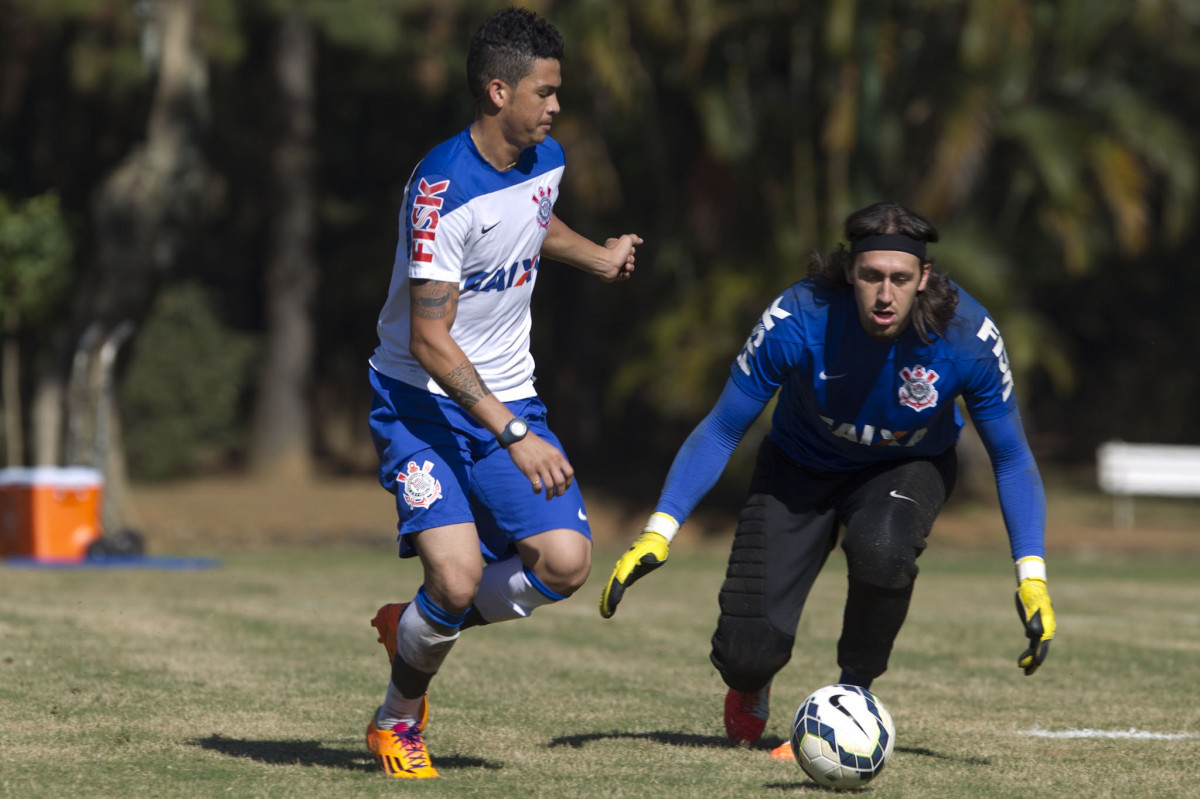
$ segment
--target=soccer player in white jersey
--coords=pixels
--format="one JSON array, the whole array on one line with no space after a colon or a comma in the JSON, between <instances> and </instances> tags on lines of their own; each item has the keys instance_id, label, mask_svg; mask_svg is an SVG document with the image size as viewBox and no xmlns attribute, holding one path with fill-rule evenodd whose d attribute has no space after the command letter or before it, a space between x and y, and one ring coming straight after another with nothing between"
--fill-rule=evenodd
<instances>
[{"instance_id":1,"label":"soccer player in white jersey","mask_svg":"<svg viewBox=\"0 0 1200 799\"><path fill-rule=\"evenodd\" d=\"M627 587L666 561L669 542L719 476L735 447L770 400L778 396L768 435L764 438L734 536L710 658L728 687L724 711L726 731L733 742L748 746L759 740L768 718L771 680L790 659L800 616L812 584L840 538L847 562L848 589L838 650L839 682L867 688L886 670L895 639L905 620L927 535L956 481L956 445L963 423L956 399L961 397L990 456L1017 576L1016 604L1028 645L1016 662L1030 676L1043 664L1056 631L1044 560L1045 497L1037 465L1026 441L1004 341L986 309L936 269L926 250L940 235L929 221L895 202L880 202L854 212L843 224L848 245L823 258L815 255L810 276L787 288L764 312L732 366L726 386L713 409L681 446L645 530L617 563L600 599L601 616L613 616ZM787 743L772 755L793 758Z\"/></svg>"},{"instance_id":2,"label":"soccer player in white jersey","mask_svg":"<svg viewBox=\"0 0 1200 799\"><path fill-rule=\"evenodd\" d=\"M591 566L591 535L581 494L562 446L546 424L546 410L534 390L534 364L529 348L531 294L545 256L610 282L630 278L639 237L630 233L598 245L570 229L553 213L564 165L563 148L548 135L558 107L562 37L549 22L527 10L508 7L485 21L473 35L467 59L467 81L478 108L471 126L432 149L417 166L407 184L391 286L378 321L379 345L369 362L374 399L369 423L380 460L380 482L396 496L400 557L419 557L424 579L412 602L384 605L373 620L393 666L386 696L367 728L367 745L387 775L404 778L437 777L423 738L428 712L427 687L464 627L525 617L538 607L567 598L585 582Z\"/></svg>"}]
</instances>

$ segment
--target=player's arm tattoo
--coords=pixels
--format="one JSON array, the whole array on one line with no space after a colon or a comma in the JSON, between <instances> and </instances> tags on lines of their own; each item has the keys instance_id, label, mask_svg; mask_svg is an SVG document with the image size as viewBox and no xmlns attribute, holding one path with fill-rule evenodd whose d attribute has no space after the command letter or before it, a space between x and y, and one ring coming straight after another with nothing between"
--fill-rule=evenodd
<instances>
[{"instance_id":1,"label":"player's arm tattoo","mask_svg":"<svg viewBox=\"0 0 1200 799\"><path fill-rule=\"evenodd\" d=\"M456 315L459 293L457 284L448 282L427 280L414 280L410 285L410 307L414 318L433 321L451 319ZM473 364L467 359L447 372L434 378L438 385L446 392L448 396L469 411L481 400L491 393Z\"/></svg>"},{"instance_id":2,"label":"player's arm tattoo","mask_svg":"<svg viewBox=\"0 0 1200 799\"><path fill-rule=\"evenodd\" d=\"M465 360L449 372L438 378L436 382L455 401L468 411L472 409L478 402L491 393L475 367L469 360Z\"/></svg>"},{"instance_id":3,"label":"player's arm tattoo","mask_svg":"<svg viewBox=\"0 0 1200 799\"><path fill-rule=\"evenodd\" d=\"M419 318L433 320L443 319L457 313L458 292L456 284L445 282L424 280L412 282L410 289L410 297L412 313Z\"/></svg>"}]
</instances>

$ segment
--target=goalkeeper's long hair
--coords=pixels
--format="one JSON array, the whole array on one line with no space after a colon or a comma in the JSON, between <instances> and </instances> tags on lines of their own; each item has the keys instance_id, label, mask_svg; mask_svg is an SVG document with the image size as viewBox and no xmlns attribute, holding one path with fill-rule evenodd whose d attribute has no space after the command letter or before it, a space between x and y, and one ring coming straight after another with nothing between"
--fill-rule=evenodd
<instances>
[{"instance_id":1,"label":"goalkeeper's long hair","mask_svg":"<svg viewBox=\"0 0 1200 799\"><path fill-rule=\"evenodd\" d=\"M888 201L874 204L853 213L845 220L843 232L847 241L880 234L900 234L919 241L935 244L939 239L939 232L927 219L897 203ZM928 345L934 336L943 336L956 311L958 299L957 290L946 275L938 270L931 257L924 260L930 265L929 276L924 289L917 295L911 318L914 329L922 342ZM846 273L853 261L853 256L845 244L839 244L838 248L826 257L815 251L810 258L809 275L824 287L834 290L849 290L853 287L846 281Z\"/></svg>"}]
</instances>

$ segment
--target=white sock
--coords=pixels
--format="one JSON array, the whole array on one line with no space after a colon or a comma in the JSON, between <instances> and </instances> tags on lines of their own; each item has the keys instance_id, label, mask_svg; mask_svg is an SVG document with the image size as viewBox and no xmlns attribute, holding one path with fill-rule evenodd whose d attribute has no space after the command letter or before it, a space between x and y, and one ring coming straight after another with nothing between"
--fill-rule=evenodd
<instances>
[{"instance_id":1,"label":"white sock","mask_svg":"<svg viewBox=\"0 0 1200 799\"><path fill-rule=\"evenodd\" d=\"M436 673L459 635L459 629L431 624L419 609L418 602L412 602L401 615L397 627L398 656L406 664L415 670L432 676ZM384 701L377 715L376 726L381 729L390 729L400 722L413 727L418 721L424 696L409 698L404 696L390 679Z\"/></svg>"},{"instance_id":2,"label":"white sock","mask_svg":"<svg viewBox=\"0 0 1200 799\"><path fill-rule=\"evenodd\" d=\"M489 564L484 568L479 588L474 601L474 606L488 623L527 617L538 607L566 599L545 586L531 571L526 570L519 556L513 556L505 560Z\"/></svg>"},{"instance_id":3,"label":"white sock","mask_svg":"<svg viewBox=\"0 0 1200 799\"><path fill-rule=\"evenodd\" d=\"M388 687L384 701L376 716L376 727L380 729L391 729L402 722L412 728L418 722L421 705L424 700L424 696L413 699L403 697L397 688L389 681Z\"/></svg>"},{"instance_id":4,"label":"white sock","mask_svg":"<svg viewBox=\"0 0 1200 799\"><path fill-rule=\"evenodd\" d=\"M436 673L459 635L460 630L431 623L419 609L418 602L413 601L400 616L397 632L397 656L402 657L405 663L418 671L427 673L431 675Z\"/></svg>"}]
</instances>

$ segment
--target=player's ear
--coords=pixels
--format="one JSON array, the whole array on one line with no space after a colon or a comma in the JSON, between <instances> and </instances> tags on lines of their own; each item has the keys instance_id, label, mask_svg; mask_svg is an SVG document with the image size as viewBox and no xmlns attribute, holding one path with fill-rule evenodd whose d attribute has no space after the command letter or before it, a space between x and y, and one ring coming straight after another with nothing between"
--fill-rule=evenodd
<instances>
[{"instance_id":1,"label":"player's ear","mask_svg":"<svg viewBox=\"0 0 1200 799\"><path fill-rule=\"evenodd\" d=\"M491 103L498 109L503 107L510 95L510 90L506 83L497 78L493 78L485 87L485 94Z\"/></svg>"},{"instance_id":2,"label":"player's ear","mask_svg":"<svg viewBox=\"0 0 1200 799\"><path fill-rule=\"evenodd\" d=\"M853 256L847 261L844 272L847 283L854 285L854 273L857 256Z\"/></svg>"},{"instance_id":3,"label":"player's ear","mask_svg":"<svg viewBox=\"0 0 1200 799\"><path fill-rule=\"evenodd\" d=\"M931 274L932 262L926 261L921 264L921 277L917 287L917 291L920 292L924 290Z\"/></svg>"}]
</instances>

